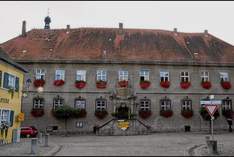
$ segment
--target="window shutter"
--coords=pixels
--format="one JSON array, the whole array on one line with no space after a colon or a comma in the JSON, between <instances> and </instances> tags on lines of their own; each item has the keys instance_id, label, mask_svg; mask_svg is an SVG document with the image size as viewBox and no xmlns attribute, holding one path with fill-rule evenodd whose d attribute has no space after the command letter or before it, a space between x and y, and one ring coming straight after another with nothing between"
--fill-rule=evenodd
<instances>
[{"instance_id":1,"label":"window shutter","mask_svg":"<svg viewBox=\"0 0 234 157\"><path fill-rule=\"evenodd\" d=\"M14 126L13 125L14 119L14 111L10 111L10 119L9 124L10 122L10 127Z\"/></svg>"},{"instance_id":2,"label":"window shutter","mask_svg":"<svg viewBox=\"0 0 234 157\"><path fill-rule=\"evenodd\" d=\"M9 74L8 73L4 73L4 78L3 87L8 89L9 88L8 84L9 86Z\"/></svg>"},{"instance_id":3,"label":"window shutter","mask_svg":"<svg viewBox=\"0 0 234 157\"><path fill-rule=\"evenodd\" d=\"M2 87L2 71L0 71L0 87Z\"/></svg>"},{"instance_id":4,"label":"window shutter","mask_svg":"<svg viewBox=\"0 0 234 157\"><path fill-rule=\"evenodd\" d=\"M20 78L16 77L15 84L15 91L18 92L19 90L19 79Z\"/></svg>"}]
</instances>

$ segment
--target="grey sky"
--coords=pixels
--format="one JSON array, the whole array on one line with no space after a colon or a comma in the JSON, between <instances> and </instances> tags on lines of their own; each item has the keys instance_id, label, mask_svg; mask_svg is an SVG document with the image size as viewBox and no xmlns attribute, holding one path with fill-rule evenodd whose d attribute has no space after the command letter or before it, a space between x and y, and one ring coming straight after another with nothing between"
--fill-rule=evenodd
<instances>
[{"instance_id":1,"label":"grey sky","mask_svg":"<svg viewBox=\"0 0 234 157\"><path fill-rule=\"evenodd\" d=\"M27 20L27 30L34 28L44 28L44 18L47 14L47 9L50 8L50 15L52 19L51 28L65 28L67 24L71 24L71 28L86 27L118 27L118 22L123 22L125 28L137 28L160 29L171 30L175 27L182 32L203 32L206 28L212 34L221 39L233 45L234 45L234 22L233 18L234 12L234 2L210 1L204 2L200 1L190 2L173 2L165 1L167 2L147 1L149 2L130 1L126 2L122 1L102 1L96 2L86 1L67 1L69 2L61 1L34 1L14 2L0 1L0 17L1 21L0 30L0 43L4 42L20 34L21 30L22 21Z\"/></svg>"}]
</instances>

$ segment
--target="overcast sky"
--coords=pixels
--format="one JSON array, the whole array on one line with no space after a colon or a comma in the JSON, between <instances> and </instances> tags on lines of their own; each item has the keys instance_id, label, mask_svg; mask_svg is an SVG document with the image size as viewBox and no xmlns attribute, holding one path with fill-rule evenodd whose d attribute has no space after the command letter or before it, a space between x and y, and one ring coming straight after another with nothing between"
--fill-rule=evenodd
<instances>
[{"instance_id":1,"label":"overcast sky","mask_svg":"<svg viewBox=\"0 0 234 157\"><path fill-rule=\"evenodd\" d=\"M181 1L171 2L168 1L164 2L150 1L146 2L132 1L127 2L121 1L102 1L96 2L86 1L47 1L22 1L18 2L6 1L4 2L0 1L0 17L1 23L0 28L0 43L4 42L20 34L22 27L22 21L27 20L27 31L33 28L44 28L44 18L47 14L48 7L49 9L49 14L52 20L51 28L65 28L67 24L70 24L71 28L88 27L118 27L118 22L123 22L125 28L136 28L159 29L172 30L176 27L180 32L203 32L206 28L212 34L233 45L234 45L234 21L233 17L234 13L234 2L210 1L204 2L200 1L190 2Z\"/></svg>"}]
</instances>

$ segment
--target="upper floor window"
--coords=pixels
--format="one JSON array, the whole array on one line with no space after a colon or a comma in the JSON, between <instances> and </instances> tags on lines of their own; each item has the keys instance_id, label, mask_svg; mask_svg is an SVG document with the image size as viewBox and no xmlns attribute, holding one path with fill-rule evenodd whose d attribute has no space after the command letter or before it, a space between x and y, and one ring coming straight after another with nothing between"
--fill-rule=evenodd
<instances>
[{"instance_id":1,"label":"upper floor window","mask_svg":"<svg viewBox=\"0 0 234 157\"><path fill-rule=\"evenodd\" d=\"M97 70L97 81L101 81L99 80L103 81L107 81L107 71L105 70Z\"/></svg>"},{"instance_id":2,"label":"upper floor window","mask_svg":"<svg viewBox=\"0 0 234 157\"><path fill-rule=\"evenodd\" d=\"M149 70L140 70L139 76L140 74L140 80L143 81L149 81Z\"/></svg>"},{"instance_id":3,"label":"upper floor window","mask_svg":"<svg viewBox=\"0 0 234 157\"><path fill-rule=\"evenodd\" d=\"M201 78L202 82L204 82L209 81L209 72L207 71L202 71L201 74Z\"/></svg>"},{"instance_id":4,"label":"upper floor window","mask_svg":"<svg viewBox=\"0 0 234 157\"><path fill-rule=\"evenodd\" d=\"M0 87L2 87L2 71L0 71Z\"/></svg>"},{"instance_id":5,"label":"upper floor window","mask_svg":"<svg viewBox=\"0 0 234 157\"><path fill-rule=\"evenodd\" d=\"M182 100L181 101L181 108L182 112L184 110L192 110L192 100L187 97Z\"/></svg>"},{"instance_id":6,"label":"upper floor window","mask_svg":"<svg viewBox=\"0 0 234 157\"><path fill-rule=\"evenodd\" d=\"M53 99L53 108L55 109L64 105L64 99L58 95L58 96Z\"/></svg>"},{"instance_id":7,"label":"upper floor window","mask_svg":"<svg viewBox=\"0 0 234 157\"><path fill-rule=\"evenodd\" d=\"M181 82L189 82L190 81L189 72L181 72L180 74Z\"/></svg>"},{"instance_id":8,"label":"upper floor window","mask_svg":"<svg viewBox=\"0 0 234 157\"><path fill-rule=\"evenodd\" d=\"M55 71L55 80L65 80L65 70L59 70L61 69Z\"/></svg>"},{"instance_id":9,"label":"upper floor window","mask_svg":"<svg viewBox=\"0 0 234 157\"><path fill-rule=\"evenodd\" d=\"M150 107L151 103L150 99L149 99L143 98L145 99L141 99L140 102L140 110L146 111L150 110Z\"/></svg>"},{"instance_id":10,"label":"upper floor window","mask_svg":"<svg viewBox=\"0 0 234 157\"><path fill-rule=\"evenodd\" d=\"M128 79L128 71L122 70L120 70L119 73L119 81L125 80L126 82Z\"/></svg>"},{"instance_id":11,"label":"upper floor window","mask_svg":"<svg viewBox=\"0 0 234 157\"><path fill-rule=\"evenodd\" d=\"M86 107L86 100L83 98L80 97L76 99L75 100L74 108L81 109L85 109Z\"/></svg>"},{"instance_id":12,"label":"upper floor window","mask_svg":"<svg viewBox=\"0 0 234 157\"><path fill-rule=\"evenodd\" d=\"M171 110L171 100L168 98L166 97L160 100L160 110L162 111Z\"/></svg>"},{"instance_id":13,"label":"upper floor window","mask_svg":"<svg viewBox=\"0 0 234 157\"><path fill-rule=\"evenodd\" d=\"M86 81L86 70L77 70L76 77L76 81Z\"/></svg>"},{"instance_id":14,"label":"upper floor window","mask_svg":"<svg viewBox=\"0 0 234 157\"><path fill-rule=\"evenodd\" d=\"M229 81L229 78L228 73L224 72L220 72L220 76L221 82L225 81Z\"/></svg>"},{"instance_id":15,"label":"upper floor window","mask_svg":"<svg viewBox=\"0 0 234 157\"><path fill-rule=\"evenodd\" d=\"M4 80L3 84L3 88L10 89L11 88L15 90L16 91L20 90L19 89L19 78L15 76L5 72L4 74L4 78L3 82Z\"/></svg>"},{"instance_id":16,"label":"upper floor window","mask_svg":"<svg viewBox=\"0 0 234 157\"><path fill-rule=\"evenodd\" d=\"M222 100L222 110L232 110L232 101L228 96L227 98Z\"/></svg>"},{"instance_id":17,"label":"upper floor window","mask_svg":"<svg viewBox=\"0 0 234 157\"><path fill-rule=\"evenodd\" d=\"M96 98L96 110L99 111L103 111L107 109L107 100L102 98L98 98L97 100Z\"/></svg>"},{"instance_id":18,"label":"upper floor window","mask_svg":"<svg viewBox=\"0 0 234 157\"><path fill-rule=\"evenodd\" d=\"M168 81L169 81L169 72L165 71L160 71L160 78L161 82Z\"/></svg>"},{"instance_id":19,"label":"upper floor window","mask_svg":"<svg viewBox=\"0 0 234 157\"><path fill-rule=\"evenodd\" d=\"M39 79L41 79L45 80L45 69L36 69L36 77L37 81Z\"/></svg>"},{"instance_id":20,"label":"upper floor window","mask_svg":"<svg viewBox=\"0 0 234 157\"><path fill-rule=\"evenodd\" d=\"M45 104L44 98L39 97L35 97L34 99L33 97L33 109L40 109L44 108L44 102Z\"/></svg>"}]
</instances>

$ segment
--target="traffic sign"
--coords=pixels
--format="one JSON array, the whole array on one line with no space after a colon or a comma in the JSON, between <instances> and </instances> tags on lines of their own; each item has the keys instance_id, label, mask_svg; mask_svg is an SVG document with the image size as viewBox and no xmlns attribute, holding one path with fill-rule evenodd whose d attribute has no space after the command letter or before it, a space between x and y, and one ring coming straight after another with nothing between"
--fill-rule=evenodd
<instances>
[{"instance_id":1,"label":"traffic sign","mask_svg":"<svg viewBox=\"0 0 234 157\"><path fill-rule=\"evenodd\" d=\"M218 107L218 105L205 105L205 107L210 116L213 116L216 111L217 111Z\"/></svg>"}]
</instances>

